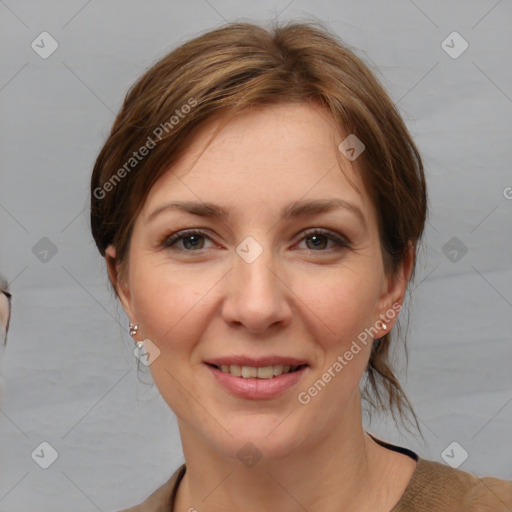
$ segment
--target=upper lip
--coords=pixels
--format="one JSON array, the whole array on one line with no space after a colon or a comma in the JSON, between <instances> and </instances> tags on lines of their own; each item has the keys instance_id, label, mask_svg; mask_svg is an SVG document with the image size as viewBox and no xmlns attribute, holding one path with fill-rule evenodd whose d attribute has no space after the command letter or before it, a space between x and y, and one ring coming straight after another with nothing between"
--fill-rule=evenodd
<instances>
[{"instance_id":1,"label":"upper lip","mask_svg":"<svg viewBox=\"0 0 512 512\"><path fill-rule=\"evenodd\" d=\"M234 365L252 367L262 367L280 365L298 366L307 364L306 361L292 357L280 356L269 356L257 358L242 356L238 356L231 356L212 358L204 361L205 363L217 366L228 365Z\"/></svg>"}]
</instances>

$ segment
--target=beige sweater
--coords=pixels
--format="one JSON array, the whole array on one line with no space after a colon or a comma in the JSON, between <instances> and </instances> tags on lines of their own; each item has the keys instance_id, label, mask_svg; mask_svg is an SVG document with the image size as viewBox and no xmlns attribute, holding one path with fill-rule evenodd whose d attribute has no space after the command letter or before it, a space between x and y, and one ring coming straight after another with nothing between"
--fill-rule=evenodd
<instances>
[{"instance_id":1,"label":"beige sweater","mask_svg":"<svg viewBox=\"0 0 512 512\"><path fill-rule=\"evenodd\" d=\"M416 454L406 449L398 447L379 441L379 443L393 450L405 453L417 460L417 466L405 491L399 501L390 512L512 512L512 481L506 481L491 477L478 478L469 473L435 462L419 458ZM139 505L119 512L174 512L174 501L178 486L186 471L186 467L184 463L174 473L170 479Z\"/></svg>"}]
</instances>

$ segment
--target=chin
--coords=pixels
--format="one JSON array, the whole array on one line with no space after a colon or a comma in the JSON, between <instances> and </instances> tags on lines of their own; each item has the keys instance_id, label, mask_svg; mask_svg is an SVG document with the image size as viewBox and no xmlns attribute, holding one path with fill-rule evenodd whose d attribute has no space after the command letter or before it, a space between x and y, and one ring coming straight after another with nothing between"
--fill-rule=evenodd
<instances>
[{"instance_id":1,"label":"chin","mask_svg":"<svg viewBox=\"0 0 512 512\"><path fill-rule=\"evenodd\" d=\"M283 421L284 417L278 418L267 415L261 414L257 415L248 415L237 419L231 424L225 424L226 430L231 433L232 437L224 432L218 434L222 437L211 441L217 445L216 449L233 459L237 459L244 463L245 456L258 458L263 462L277 461L301 450L299 439L307 439L307 432L297 432L295 422L290 418Z\"/></svg>"}]
</instances>

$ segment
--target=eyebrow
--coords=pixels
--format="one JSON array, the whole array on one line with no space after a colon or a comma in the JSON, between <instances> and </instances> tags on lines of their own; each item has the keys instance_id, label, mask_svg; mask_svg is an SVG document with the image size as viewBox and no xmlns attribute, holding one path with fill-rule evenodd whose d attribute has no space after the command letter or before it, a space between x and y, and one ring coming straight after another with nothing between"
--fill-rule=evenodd
<instances>
[{"instance_id":1,"label":"eyebrow","mask_svg":"<svg viewBox=\"0 0 512 512\"><path fill-rule=\"evenodd\" d=\"M366 219L360 208L356 205L343 199L321 199L317 200L299 200L289 204L281 211L281 217L285 219L304 217L328 212L340 208L348 210L352 213L366 226ZM147 221L148 222L164 211L171 209L181 211L202 217L207 217L221 219L227 219L230 215L229 211L213 203L207 202L179 201L174 201L163 204L158 207L148 216Z\"/></svg>"}]
</instances>

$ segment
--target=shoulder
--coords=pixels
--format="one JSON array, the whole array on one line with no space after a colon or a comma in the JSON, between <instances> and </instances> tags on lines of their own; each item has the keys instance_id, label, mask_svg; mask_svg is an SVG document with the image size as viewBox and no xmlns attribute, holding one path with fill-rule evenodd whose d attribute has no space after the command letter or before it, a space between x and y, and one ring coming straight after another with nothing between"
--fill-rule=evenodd
<instances>
[{"instance_id":1,"label":"shoulder","mask_svg":"<svg viewBox=\"0 0 512 512\"><path fill-rule=\"evenodd\" d=\"M430 512L434 511L451 512L512 512L512 482L492 477L479 478L469 473L429 460L418 458L417 467L403 495L391 512ZM167 512L173 510L173 504L178 485L185 473L186 468L184 464L174 472L171 478L152 493L148 498L138 505L118 512Z\"/></svg>"},{"instance_id":2,"label":"shoulder","mask_svg":"<svg viewBox=\"0 0 512 512\"><path fill-rule=\"evenodd\" d=\"M183 463L166 482L155 490L151 495L138 505L119 511L120 512L168 512L173 510L173 504L179 482L181 481L186 469Z\"/></svg>"},{"instance_id":3,"label":"shoulder","mask_svg":"<svg viewBox=\"0 0 512 512\"><path fill-rule=\"evenodd\" d=\"M512 512L512 481L507 481L492 477L479 478L467 472L452 468L440 463L419 458L416 469L404 494L391 512L419 512L437 510L445 512Z\"/></svg>"}]
</instances>

